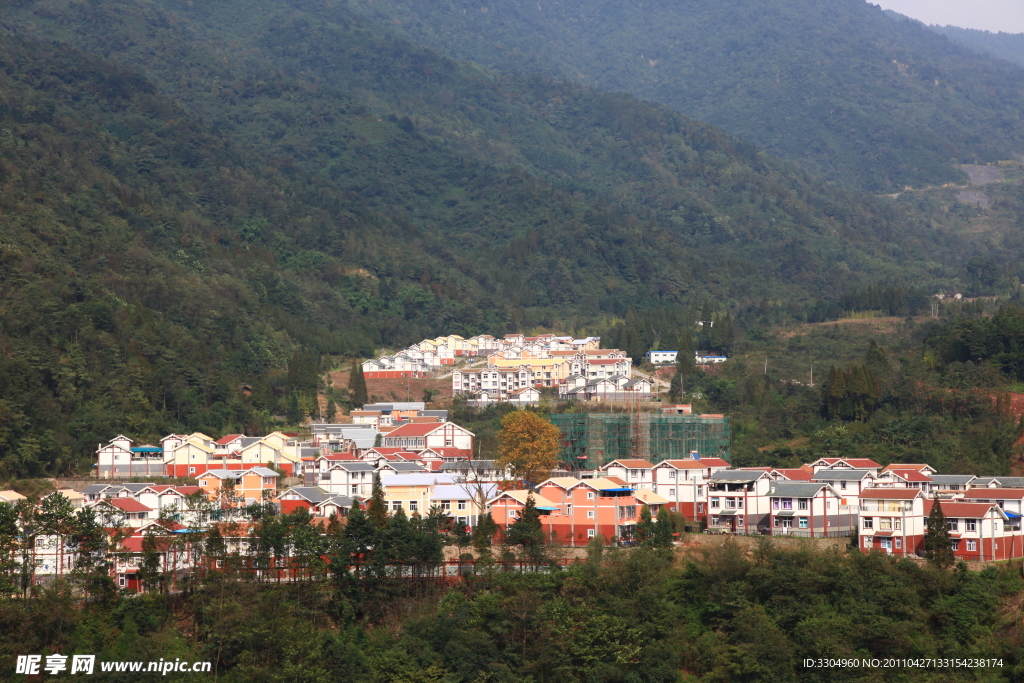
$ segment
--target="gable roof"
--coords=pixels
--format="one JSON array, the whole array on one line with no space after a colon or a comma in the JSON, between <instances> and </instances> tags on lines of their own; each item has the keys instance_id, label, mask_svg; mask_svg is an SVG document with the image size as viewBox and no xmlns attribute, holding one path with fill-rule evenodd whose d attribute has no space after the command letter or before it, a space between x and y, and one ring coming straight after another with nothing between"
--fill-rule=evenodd
<instances>
[{"instance_id":1,"label":"gable roof","mask_svg":"<svg viewBox=\"0 0 1024 683\"><path fill-rule=\"evenodd\" d=\"M931 482L932 480L929 476L920 471L914 470L899 470L894 469L882 472L903 478L906 482Z\"/></svg>"},{"instance_id":2,"label":"gable roof","mask_svg":"<svg viewBox=\"0 0 1024 683\"><path fill-rule=\"evenodd\" d=\"M974 475L934 474L929 476L934 484L953 485L967 485L978 478Z\"/></svg>"},{"instance_id":3,"label":"gable roof","mask_svg":"<svg viewBox=\"0 0 1024 683\"><path fill-rule=\"evenodd\" d=\"M773 484L769 490L768 495L778 497L814 498L822 489L827 489L832 493L838 496L838 494L829 484L822 482L788 482L780 481Z\"/></svg>"},{"instance_id":4,"label":"gable roof","mask_svg":"<svg viewBox=\"0 0 1024 683\"><path fill-rule=\"evenodd\" d=\"M226 445L235 440L246 435L240 434L228 434L217 440L214 443L218 445Z\"/></svg>"},{"instance_id":5,"label":"gable roof","mask_svg":"<svg viewBox=\"0 0 1024 683\"><path fill-rule=\"evenodd\" d=\"M264 467L256 467L246 470L242 470L243 475L252 474L256 474L262 477L276 477L281 476L276 472L268 468Z\"/></svg>"},{"instance_id":6,"label":"gable roof","mask_svg":"<svg viewBox=\"0 0 1024 683\"><path fill-rule=\"evenodd\" d=\"M126 513L147 512L153 511L151 508L138 501L133 498L126 498L114 498L106 499L104 502Z\"/></svg>"},{"instance_id":7,"label":"gable roof","mask_svg":"<svg viewBox=\"0 0 1024 683\"><path fill-rule=\"evenodd\" d=\"M973 488L968 490L964 494L965 498L980 500L986 500L991 499L995 500L1008 499L1024 499L1024 489L1008 488Z\"/></svg>"},{"instance_id":8,"label":"gable roof","mask_svg":"<svg viewBox=\"0 0 1024 683\"><path fill-rule=\"evenodd\" d=\"M663 465L670 466L676 469L702 469L714 467L722 467L727 468L731 466L726 460L715 457L702 457L699 461L691 458L687 459L665 460L658 463L658 467Z\"/></svg>"},{"instance_id":9,"label":"gable roof","mask_svg":"<svg viewBox=\"0 0 1024 683\"><path fill-rule=\"evenodd\" d=\"M600 468L603 472L613 465L617 464L628 469L648 469L653 468L654 465L645 459L618 459L610 462Z\"/></svg>"},{"instance_id":10,"label":"gable roof","mask_svg":"<svg viewBox=\"0 0 1024 683\"><path fill-rule=\"evenodd\" d=\"M488 507L505 496L525 506L529 497L531 492L527 490L510 490L499 493L495 498L487 501ZM544 508L556 510L559 509L559 505L555 502L548 499L534 492L532 494L537 508Z\"/></svg>"},{"instance_id":11,"label":"gable roof","mask_svg":"<svg viewBox=\"0 0 1024 683\"><path fill-rule=\"evenodd\" d=\"M811 473L801 468L781 468L774 470L774 473L783 477L787 480L794 481L811 481L813 477Z\"/></svg>"},{"instance_id":12,"label":"gable roof","mask_svg":"<svg viewBox=\"0 0 1024 683\"><path fill-rule=\"evenodd\" d=\"M982 518L987 516L991 509L996 508L1002 517L1007 518L1007 515L994 503L974 503L945 500L939 500L940 505L943 515L949 518ZM930 514L935 501L930 499L925 501L925 514Z\"/></svg>"},{"instance_id":13,"label":"gable roof","mask_svg":"<svg viewBox=\"0 0 1024 683\"><path fill-rule=\"evenodd\" d=\"M648 505L660 505L667 504L671 501L647 489L636 489L633 494L636 499Z\"/></svg>"},{"instance_id":14,"label":"gable roof","mask_svg":"<svg viewBox=\"0 0 1024 683\"><path fill-rule=\"evenodd\" d=\"M752 482L767 476L767 472L763 471L739 470L725 470L714 473L709 479L708 482Z\"/></svg>"}]
</instances>

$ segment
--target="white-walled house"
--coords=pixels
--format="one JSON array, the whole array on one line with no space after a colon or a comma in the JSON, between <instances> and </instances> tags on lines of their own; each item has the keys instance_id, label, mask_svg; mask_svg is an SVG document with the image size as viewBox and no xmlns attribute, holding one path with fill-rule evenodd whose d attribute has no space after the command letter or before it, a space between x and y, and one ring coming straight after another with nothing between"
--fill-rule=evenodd
<instances>
[{"instance_id":1,"label":"white-walled house","mask_svg":"<svg viewBox=\"0 0 1024 683\"><path fill-rule=\"evenodd\" d=\"M451 448L472 451L474 434L465 428L450 422L441 423L415 423L403 425L384 435L382 444L386 448L400 448L411 451L418 452L426 449Z\"/></svg>"}]
</instances>

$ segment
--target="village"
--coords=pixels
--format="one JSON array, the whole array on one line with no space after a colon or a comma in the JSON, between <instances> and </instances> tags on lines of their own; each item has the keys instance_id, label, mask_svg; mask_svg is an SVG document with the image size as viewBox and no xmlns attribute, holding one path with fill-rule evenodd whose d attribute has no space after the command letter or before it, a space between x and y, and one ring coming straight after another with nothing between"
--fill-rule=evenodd
<instances>
[{"instance_id":1,"label":"village","mask_svg":"<svg viewBox=\"0 0 1024 683\"><path fill-rule=\"evenodd\" d=\"M199 568L201 554L173 539L216 528L240 559L247 556L254 517L305 512L323 534L331 524L344 524L355 509L365 510L376 490L389 514L441 519L445 530L471 535L482 523L494 525L493 542L498 543L530 506L537 511L546 544L571 548L595 543L627 547L637 541L637 528L645 514L671 513L675 539L686 533L844 539L861 549L906 557L922 556L928 520L937 504L946 519L953 556L964 561L983 562L1024 557L1020 520L1024 510L1024 478L940 474L927 464L881 464L865 458L821 458L797 468L732 467L729 454L730 430L727 416L692 413L691 406L650 402L650 380L633 380L632 361L617 349L600 349L599 338L514 337L429 340L403 353L363 363L364 373L427 373L458 358L467 363L486 353L485 368L452 370L453 392L477 402L537 403L540 390L578 398L588 410L550 414L561 448L556 466L535 483L515 479L509 466L479 456L474 433L448 419L449 411L413 401L366 404L350 411L351 423L311 423L303 432L276 431L262 436L228 434L217 438L201 433L167 435L155 444L138 444L122 434L97 447L94 479L85 486L62 489L37 502L39 511L58 502L70 510L90 509L115 542L108 548L110 575L121 588L139 591L144 539L158 537L161 570L182 577ZM80 551L68 536L39 531L21 560L32 585L41 585L74 571ZM0 502L23 508L32 503L14 491L0 491ZM674 363L675 351L652 351L647 357L656 363ZM625 401L628 410L601 409L612 401Z\"/></svg>"}]
</instances>

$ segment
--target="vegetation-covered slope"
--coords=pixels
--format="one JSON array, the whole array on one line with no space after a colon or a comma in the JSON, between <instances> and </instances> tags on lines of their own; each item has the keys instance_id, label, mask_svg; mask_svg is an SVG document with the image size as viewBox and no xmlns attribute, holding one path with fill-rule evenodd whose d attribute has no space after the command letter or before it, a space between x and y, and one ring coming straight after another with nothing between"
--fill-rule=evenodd
<instances>
[{"instance_id":1,"label":"vegetation-covered slope","mask_svg":"<svg viewBox=\"0 0 1024 683\"><path fill-rule=\"evenodd\" d=\"M740 303L780 297L805 302L892 277L932 283L970 254L953 232L959 218L936 203L911 206L825 188L796 168L667 108L535 76L494 75L401 42L345 9L326 4L256 0L240 5L98 1L87 4L21 1L4 13L0 46L3 285L0 295L3 393L0 458L11 473L61 471L86 461L97 442L121 430L146 439L182 429L258 431L268 426L282 393L313 390L285 380L285 369L299 350L353 357L443 332L496 334L537 324L575 330L635 307L688 305L709 298ZM27 42L16 34L70 41L93 54Z\"/></svg>"},{"instance_id":2,"label":"vegetation-covered slope","mask_svg":"<svg viewBox=\"0 0 1024 683\"><path fill-rule=\"evenodd\" d=\"M352 0L351 4L391 25L398 31L452 55L502 70L546 73L663 102L687 114L741 134L774 153L794 159L824 178L877 191L947 182L962 177L949 161L992 160L1010 157L1024 150L1024 71L950 43L918 22L895 20L864 0L789 0L767 3L756 0L700 0L684 3L661 0L646 2L557 0L541 3L519 0L497 3L457 0L424 3L405 0Z\"/></svg>"},{"instance_id":3,"label":"vegetation-covered slope","mask_svg":"<svg viewBox=\"0 0 1024 683\"><path fill-rule=\"evenodd\" d=\"M1000 32L994 33L989 31L970 29L948 26L932 26L928 28L945 36L951 40L976 51L991 55L1024 67L1024 34Z\"/></svg>"}]
</instances>

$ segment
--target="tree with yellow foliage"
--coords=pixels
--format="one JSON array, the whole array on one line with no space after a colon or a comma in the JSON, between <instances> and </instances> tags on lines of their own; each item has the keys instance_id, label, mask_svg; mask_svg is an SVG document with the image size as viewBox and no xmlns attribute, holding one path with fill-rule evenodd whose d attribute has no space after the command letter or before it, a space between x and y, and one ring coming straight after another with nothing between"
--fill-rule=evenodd
<instances>
[{"instance_id":1,"label":"tree with yellow foliage","mask_svg":"<svg viewBox=\"0 0 1024 683\"><path fill-rule=\"evenodd\" d=\"M559 430L547 420L528 410L520 410L506 414L501 421L502 429L500 433L499 457L496 463L499 468L507 468L514 480L524 482L526 486L535 485L544 479L555 466L561 439Z\"/></svg>"}]
</instances>

